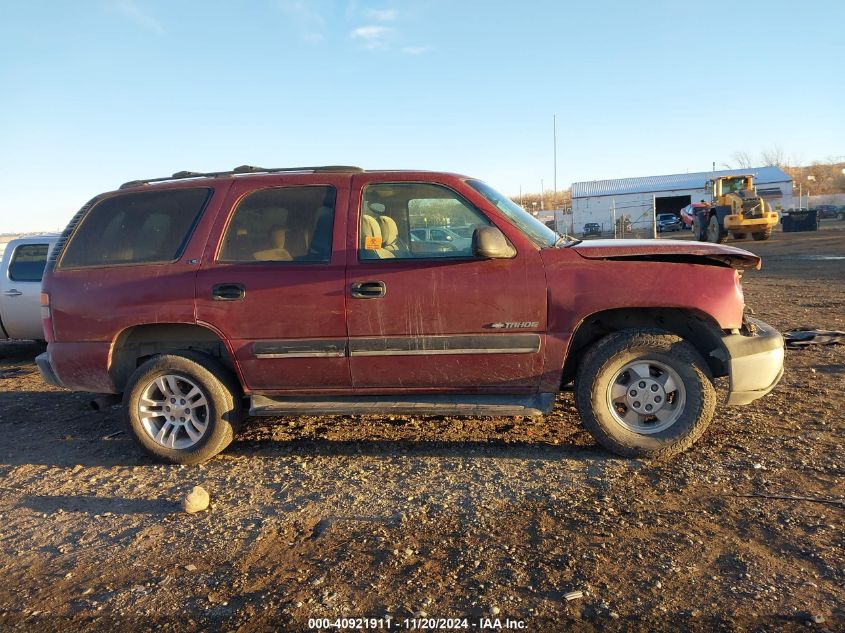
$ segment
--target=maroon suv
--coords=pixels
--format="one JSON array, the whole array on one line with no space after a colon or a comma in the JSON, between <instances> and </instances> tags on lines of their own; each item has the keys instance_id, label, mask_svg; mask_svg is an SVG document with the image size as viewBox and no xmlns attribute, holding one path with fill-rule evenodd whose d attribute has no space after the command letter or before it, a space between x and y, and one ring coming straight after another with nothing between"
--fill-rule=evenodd
<instances>
[{"instance_id":1,"label":"maroon suv","mask_svg":"<svg viewBox=\"0 0 845 633\"><path fill-rule=\"evenodd\" d=\"M165 178L130 182L89 202L73 218L50 257L43 284L42 306L48 351L36 359L45 381L71 389L122 396L132 435L154 456L179 463L198 463L229 445L246 409L250 415L376 413L522 416L548 413L561 387L573 383L582 422L602 445L622 455L668 455L687 448L703 433L715 409L714 377L729 376L728 404L745 404L771 391L783 372L783 338L767 324L745 318L740 269L759 267L759 258L745 250L705 243L668 240L580 242L557 234L482 181L454 174L412 171L367 171L351 167L264 169L246 166L222 173L181 172Z\"/></svg>"}]
</instances>

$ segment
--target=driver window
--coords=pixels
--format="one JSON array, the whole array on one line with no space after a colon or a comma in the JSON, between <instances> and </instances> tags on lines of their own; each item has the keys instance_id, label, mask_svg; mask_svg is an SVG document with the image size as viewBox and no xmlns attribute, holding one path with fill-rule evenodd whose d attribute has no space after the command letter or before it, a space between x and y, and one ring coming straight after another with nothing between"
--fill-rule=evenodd
<instances>
[{"instance_id":1,"label":"driver window","mask_svg":"<svg viewBox=\"0 0 845 633\"><path fill-rule=\"evenodd\" d=\"M407 259L462 258L472 257L472 234L477 227L491 225L486 217L454 191L442 186L423 183L380 183L367 186L363 191L359 229L359 256L361 260L376 259Z\"/></svg>"}]
</instances>

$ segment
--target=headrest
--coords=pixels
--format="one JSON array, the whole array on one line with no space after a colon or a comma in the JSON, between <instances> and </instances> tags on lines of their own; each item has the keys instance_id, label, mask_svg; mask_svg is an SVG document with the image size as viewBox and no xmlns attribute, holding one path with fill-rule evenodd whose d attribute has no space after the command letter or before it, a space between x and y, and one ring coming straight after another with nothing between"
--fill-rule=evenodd
<instances>
[{"instance_id":1,"label":"headrest","mask_svg":"<svg viewBox=\"0 0 845 633\"><path fill-rule=\"evenodd\" d=\"M382 238L382 233L379 224L375 217L365 214L362 217L362 233L363 237L375 237Z\"/></svg>"},{"instance_id":2,"label":"headrest","mask_svg":"<svg viewBox=\"0 0 845 633\"><path fill-rule=\"evenodd\" d=\"M398 227L394 219L388 216L382 215L378 217L378 221L380 228L383 241L383 247L388 247L394 244L398 237Z\"/></svg>"}]
</instances>

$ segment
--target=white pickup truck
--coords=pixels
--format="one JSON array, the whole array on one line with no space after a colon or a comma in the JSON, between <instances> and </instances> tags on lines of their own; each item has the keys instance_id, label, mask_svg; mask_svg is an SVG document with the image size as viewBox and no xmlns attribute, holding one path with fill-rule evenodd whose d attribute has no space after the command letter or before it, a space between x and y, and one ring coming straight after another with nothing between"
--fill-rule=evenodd
<instances>
[{"instance_id":1,"label":"white pickup truck","mask_svg":"<svg viewBox=\"0 0 845 633\"><path fill-rule=\"evenodd\" d=\"M47 234L14 239L6 244L0 262L0 340L8 339L43 340L40 301L41 282L48 255L59 236L54 234Z\"/></svg>"}]
</instances>

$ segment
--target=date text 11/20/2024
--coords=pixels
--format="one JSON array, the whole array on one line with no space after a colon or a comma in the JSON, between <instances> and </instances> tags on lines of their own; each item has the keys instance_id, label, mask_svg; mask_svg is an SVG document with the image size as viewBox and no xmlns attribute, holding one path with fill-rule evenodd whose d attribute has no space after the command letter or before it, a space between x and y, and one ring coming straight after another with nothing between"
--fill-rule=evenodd
<instances>
[{"instance_id":1,"label":"date text 11/20/2024","mask_svg":"<svg viewBox=\"0 0 845 633\"><path fill-rule=\"evenodd\" d=\"M378 618L309 618L308 623L309 630L426 630L434 631L443 630L526 630L526 624L524 620L494 617L480 617L475 619L465 618L432 618L426 617L404 618L394 618L387 616Z\"/></svg>"}]
</instances>

